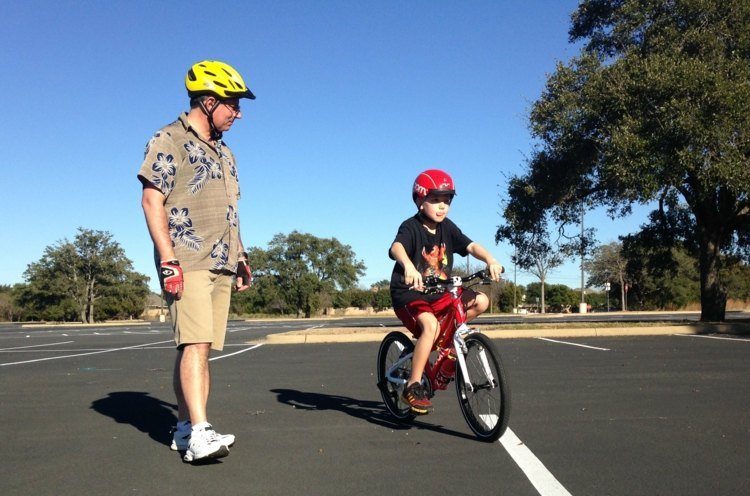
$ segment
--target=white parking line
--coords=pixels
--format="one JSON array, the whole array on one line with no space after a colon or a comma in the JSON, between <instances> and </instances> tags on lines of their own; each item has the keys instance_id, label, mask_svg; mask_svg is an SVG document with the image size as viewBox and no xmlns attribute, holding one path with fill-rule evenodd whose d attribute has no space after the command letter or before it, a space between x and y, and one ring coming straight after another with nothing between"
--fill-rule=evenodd
<instances>
[{"instance_id":1,"label":"white parking line","mask_svg":"<svg viewBox=\"0 0 750 496\"><path fill-rule=\"evenodd\" d=\"M592 349L603 351L611 351L610 349L606 348L597 347L586 345L575 343L556 340L547 338L542 338L540 337L536 339L538 339L546 341L551 342L569 345Z\"/></svg>"},{"instance_id":2,"label":"white parking line","mask_svg":"<svg viewBox=\"0 0 750 496\"><path fill-rule=\"evenodd\" d=\"M541 496L571 496L570 494L531 451L516 435L509 427L500 439L500 442L513 459L522 470L526 476Z\"/></svg>"},{"instance_id":3,"label":"white parking line","mask_svg":"<svg viewBox=\"0 0 750 496\"><path fill-rule=\"evenodd\" d=\"M231 329L227 329L227 333L231 333L244 331L251 330L254 328L252 327L239 327L241 328Z\"/></svg>"},{"instance_id":4,"label":"white parking line","mask_svg":"<svg viewBox=\"0 0 750 496\"><path fill-rule=\"evenodd\" d=\"M21 349L24 349L42 347L50 346L54 346L73 343L75 341L67 341L65 342L53 343L34 345L24 346L9 348L0 348L0 351L23 350Z\"/></svg>"},{"instance_id":5,"label":"white parking line","mask_svg":"<svg viewBox=\"0 0 750 496\"><path fill-rule=\"evenodd\" d=\"M138 348L170 342L174 340L169 340L167 341L163 341L143 344L120 348L109 349L77 354L54 357L50 357L16 362L4 363L0 363L0 367L38 362L83 356L105 353L125 350Z\"/></svg>"},{"instance_id":6,"label":"white parking line","mask_svg":"<svg viewBox=\"0 0 750 496\"><path fill-rule=\"evenodd\" d=\"M263 343L259 343L251 347L231 353L208 359L210 360L208 361L212 361L221 359L233 356L242 353L255 349L263 345Z\"/></svg>"}]
</instances>

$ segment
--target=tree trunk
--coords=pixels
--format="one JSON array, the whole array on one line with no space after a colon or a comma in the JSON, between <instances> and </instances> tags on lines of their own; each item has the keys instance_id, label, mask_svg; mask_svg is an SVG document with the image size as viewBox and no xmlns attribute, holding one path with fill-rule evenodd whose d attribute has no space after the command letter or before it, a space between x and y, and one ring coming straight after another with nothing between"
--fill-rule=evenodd
<instances>
[{"instance_id":1,"label":"tree trunk","mask_svg":"<svg viewBox=\"0 0 750 496\"><path fill-rule=\"evenodd\" d=\"M705 322L721 322L725 320L727 293L721 282L719 271L720 267L719 244L714 238L720 235L715 232L704 232L707 230L701 228L699 223L700 241L700 282L701 314L700 321Z\"/></svg>"},{"instance_id":2,"label":"tree trunk","mask_svg":"<svg viewBox=\"0 0 750 496\"><path fill-rule=\"evenodd\" d=\"M91 280L88 286L87 297L87 303L86 307L87 311L86 319L86 323L93 324L94 322L94 303L95 299L94 288L94 280Z\"/></svg>"}]
</instances>

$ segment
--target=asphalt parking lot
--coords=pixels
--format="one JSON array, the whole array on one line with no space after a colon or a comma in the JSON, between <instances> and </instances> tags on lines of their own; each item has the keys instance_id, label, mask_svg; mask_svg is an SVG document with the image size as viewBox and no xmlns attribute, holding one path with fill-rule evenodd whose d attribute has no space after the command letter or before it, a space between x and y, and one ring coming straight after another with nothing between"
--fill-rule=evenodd
<instances>
[{"instance_id":1,"label":"asphalt parking lot","mask_svg":"<svg viewBox=\"0 0 750 496\"><path fill-rule=\"evenodd\" d=\"M435 397L436 412L408 426L394 424L385 412L374 379L378 342L271 345L263 342L265 323L232 323L225 350L212 357L213 385L209 414L218 430L238 435L230 456L208 466L185 465L168 447L170 426L175 422L175 406L171 389L172 345L169 330L150 326L107 328L4 329L0 336L0 415L4 461L0 468L0 492L4 495L53 494L259 494L366 495L462 492L480 495L693 495L750 493L750 476L745 468L750 455L750 341L747 336L670 334L656 336L552 337L517 338L497 340L511 383L513 399L509 435L492 445L476 441L463 421L452 388Z\"/></svg>"}]
</instances>

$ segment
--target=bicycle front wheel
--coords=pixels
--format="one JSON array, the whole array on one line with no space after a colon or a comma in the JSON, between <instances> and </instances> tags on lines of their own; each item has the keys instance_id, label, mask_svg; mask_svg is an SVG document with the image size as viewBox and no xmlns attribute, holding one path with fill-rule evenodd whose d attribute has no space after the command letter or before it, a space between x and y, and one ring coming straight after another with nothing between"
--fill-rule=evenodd
<instances>
[{"instance_id":1,"label":"bicycle front wheel","mask_svg":"<svg viewBox=\"0 0 750 496\"><path fill-rule=\"evenodd\" d=\"M459 404L463 415L467 423L475 435L482 441L493 442L499 439L507 428L510 411L510 393L505 374L499 355L491 341L484 335L477 333L472 333L465 338L466 349L465 360L468 377L464 377L461 367L457 367L456 374L456 387Z\"/></svg>"},{"instance_id":2,"label":"bicycle front wheel","mask_svg":"<svg viewBox=\"0 0 750 496\"><path fill-rule=\"evenodd\" d=\"M401 400L401 395L411 372L412 361L410 356L413 352L414 346L411 340L401 332L393 331L384 338L380 345L377 362L377 370L378 386L387 409L398 421L409 422L415 418L408 405Z\"/></svg>"}]
</instances>

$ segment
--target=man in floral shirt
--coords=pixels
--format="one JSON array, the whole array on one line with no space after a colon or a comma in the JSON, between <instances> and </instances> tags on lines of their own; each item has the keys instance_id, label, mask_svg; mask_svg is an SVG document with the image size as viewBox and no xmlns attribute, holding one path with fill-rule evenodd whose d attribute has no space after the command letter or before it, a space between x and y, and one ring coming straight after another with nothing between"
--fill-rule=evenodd
<instances>
[{"instance_id":1,"label":"man in floral shirt","mask_svg":"<svg viewBox=\"0 0 750 496\"><path fill-rule=\"evenodd\" d=\"M238 203L240 191L234 156L221 137L241 115L240 98L256 99L236 70L223 62L207 60L193 65L188 72L185 82L190 100L190 110L157 132L148 143L138 177L143 186L142 203L148 229L154 244L155 258L162 288L165 292L171 315L177 348L174 376L174 387L178 405L178 420L171 449L184 451L183 461L194 462L227 456L235 436L218 434L208 422L206 409L210 386L209 351L223 349L233 279L236 275L236 288L241 291L249 287L252 277L239 231Z\"/></svg>"}]
</instances>

